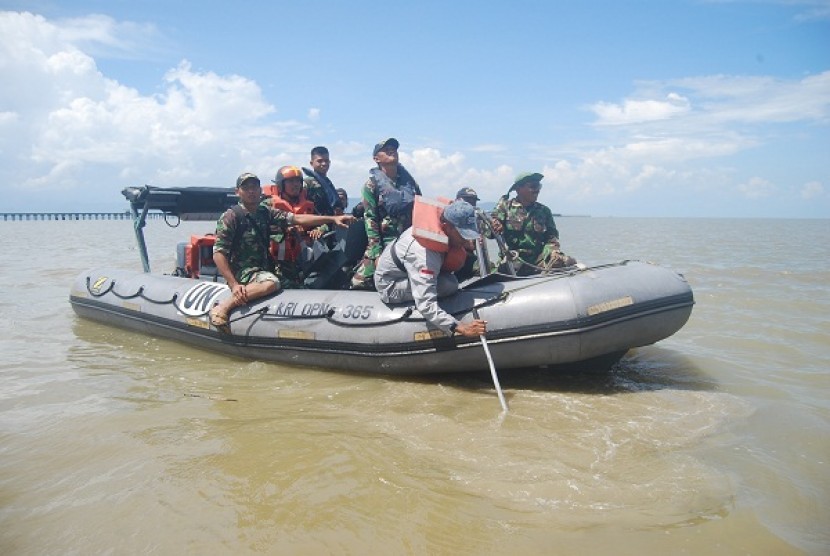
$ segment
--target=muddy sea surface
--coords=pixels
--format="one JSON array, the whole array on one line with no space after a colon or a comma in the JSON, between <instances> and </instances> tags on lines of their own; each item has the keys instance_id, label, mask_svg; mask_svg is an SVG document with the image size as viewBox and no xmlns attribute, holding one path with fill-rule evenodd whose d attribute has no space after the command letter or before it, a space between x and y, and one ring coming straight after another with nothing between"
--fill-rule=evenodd
<instances>
[{"instance_id":1,"label":"muddy sea surface","mask_svg":"<svg viewBox=\"0 0 830 556\"><path fill-rule=\"evenodd\" d=\"M467 375L402 378L354 375L238 359L76 318L68 300L72 279L85 268L107 266L141 269L130 221L0 222L0 245L4 246L0 305L0 553L5 554L660 554L826 554L830 552L830 231L829 220L661 219L563 217L557 220L564 250L588 264L634 259L653 261L686 275L697 301L689 323L670 339L630 352L608 372L568 372L534 369L499 375L511 410L503 417L487 369ZM187 222L175 229L153 219L146 229L154 272L172 271L176 242L211 225Z\"/></svg>"}]
</instances>

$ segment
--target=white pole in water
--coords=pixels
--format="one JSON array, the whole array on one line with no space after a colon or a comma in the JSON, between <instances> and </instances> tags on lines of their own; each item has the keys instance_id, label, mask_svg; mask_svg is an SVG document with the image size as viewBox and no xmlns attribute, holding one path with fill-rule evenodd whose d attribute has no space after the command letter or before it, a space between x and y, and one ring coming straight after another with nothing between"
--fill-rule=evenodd
<instances>
[{"instance_id":1,"label":"white pole in water","mask_svg":"<svg viewBox=\"0 0 830 556\"><path fill-rule=\"evenodd\" d=\"M498 397L504 413L508 413L508 407L501 388L493 360L489 348L486 338L484 334L480 334L479 336L487 358L493 383L498 395ZM479 319L478 311L474 309L473 312L475 318Z\"/></svg>"},{"instance_id":2,"label":"white pole in water","mask_svg":"<svg viewBox=\"0 0 830 556\"><path fill-rule=\"evenodd\" d=\"M480 337L489 365L491 374L495 388L497 392L500 403L504 412L508 413L508 407L501 388L493 361L485 336L481 333Z\"/></svg>"}]
</instances>

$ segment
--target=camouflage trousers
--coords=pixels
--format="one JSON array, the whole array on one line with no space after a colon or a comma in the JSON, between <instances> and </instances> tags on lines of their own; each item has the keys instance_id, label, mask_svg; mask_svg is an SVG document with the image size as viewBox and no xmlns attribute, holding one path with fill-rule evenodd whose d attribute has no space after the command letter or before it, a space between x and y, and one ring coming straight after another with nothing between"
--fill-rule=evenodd
<instances>
[{"instance_id":1,"label":"camouflage trousers","mask_svg":"<svg viewBox=\"0 0 830 556\"><path fill-rule=\"evenodd\" d=\"M297 262L291 261L278 261L275 273L278 276L280 285L284 289L301 289L304 287L302 274Z\"/></svg>"},{"instance_id":2,"label":"camouflage trousers","mask_svg":"<svg viewBox=\"0 0 830 556\"><path fill-rule=\"evenodd\" d=\"M575 265L577 261L572 257L568 256L559 249L558 245L554 247L549 244L544 248L542 253L536 261L536 265L544 270L550 270Z\"/></svg>"},{"instance_id":3,"label":"camouflage trousers","mask_svg":"<svg viewBox=\"0 0 830 556\"><path fill-rule=\"evenodd\" d=\"M365 251L362 259L355 268L351 280L351 289L362 290L375 290L374 277L376 266L376 262L382 252L384 247L394 241L395 237L382 240L370 239Z\"/></svg>"},{"instance_id":4,"label":"camouflage trousers","mask_svg":"<svg viewBox=\"0 0 830 556\"><path fill-rule=\"evenodd\" d=\"M576 259L567 255L558 249L558 245L547 244L544 248L542 252L532 263L527 261L525 258L534 259L531 255L519 253L517 258L512 261L513 266L519 276L525 276L544 273L558 268L562 268L575 265L577 263ZM506 263L500 266L500 271L504 272L508 272Z\"/></svg>"}]
</instances>

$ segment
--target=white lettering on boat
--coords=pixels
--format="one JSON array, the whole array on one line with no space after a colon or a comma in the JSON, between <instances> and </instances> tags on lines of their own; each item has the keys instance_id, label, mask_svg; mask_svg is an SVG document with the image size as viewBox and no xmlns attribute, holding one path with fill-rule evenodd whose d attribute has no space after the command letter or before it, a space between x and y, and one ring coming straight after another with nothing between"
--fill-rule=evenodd
<instances>
[{"instance_id":1,"label":"white lettering on boat","mask_svg":"<svg viewBox=\"0 0 830 556\"><path fill-rule=\"evenodd\" d=\"M179 307L182 313L189 316L199 316L204 314L211 309L221 294L228 290L227 286L223 284L205 282L201 282L189 289L184 295L181 303Z\"/></svg>"}]
</instances>

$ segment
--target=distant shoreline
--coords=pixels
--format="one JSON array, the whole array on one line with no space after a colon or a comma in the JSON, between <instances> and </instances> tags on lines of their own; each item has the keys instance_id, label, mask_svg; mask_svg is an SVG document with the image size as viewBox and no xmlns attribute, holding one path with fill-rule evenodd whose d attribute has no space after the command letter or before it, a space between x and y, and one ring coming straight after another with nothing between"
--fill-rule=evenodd
<instances>
[{"instance_id":1,"label":"distant shoreline","mask_svg":"<svg viewBox=\"0 0 830 556\"><path fill-rule=\"evenodd\" d=\"M128 210L119 212L76 212L72 211L60 212L0 212L0 220L7 221L46 220L66 221L81 220L129 220L133 218ZM567 214L552 213L554 217L565 218L578 217L583 218L591 215ZM162 213L153 211L148 213L147 218L158 218L163 216Z\"/></svg>"},{"instance_id":2,"label":"distant shoreline","mask_svg":"<svg viewBox=\"0 0 830 556\"><path fill-rule=\"evenodd\" d=\"M5 221L66 221L89 220L131 220L132 218L130 211L113 212L82 212L62 211L60 212L0 212L0 220ZM154 212L147 215L148 218L160 218L164 216L161 212Z\"/></svg>"}]
</instances>

